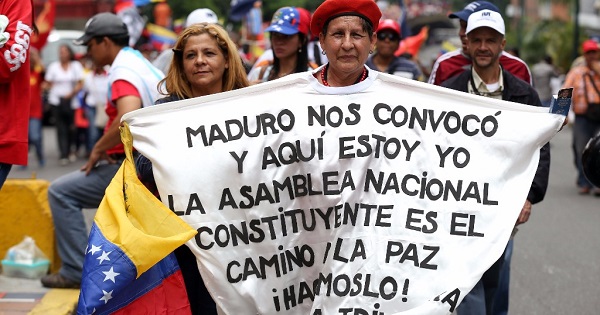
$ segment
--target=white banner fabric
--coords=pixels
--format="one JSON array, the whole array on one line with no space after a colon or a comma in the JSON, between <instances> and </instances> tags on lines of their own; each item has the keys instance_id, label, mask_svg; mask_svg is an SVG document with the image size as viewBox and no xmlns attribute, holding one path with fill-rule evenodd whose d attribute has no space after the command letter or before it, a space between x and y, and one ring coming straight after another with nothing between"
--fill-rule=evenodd
<instances>
[{"instance_id":1,"label":"white banner fabric","mask_svg":"<svg viewBox=\"0 0 600 315\"><path fill-rule=\"evenodd\" d=\"M230 92L144 108L123 116L133 135L135 148L152 161L161 200L199 232L188 244L197 257L200 272L213 298L225 314L450 314L483 274L501 256L526 198L538 164L540 148L560 130L564 117L540 108L481 97L371 71L366 81L343 88L324 87L308 72Z\"/></svg>"}]
</instances>

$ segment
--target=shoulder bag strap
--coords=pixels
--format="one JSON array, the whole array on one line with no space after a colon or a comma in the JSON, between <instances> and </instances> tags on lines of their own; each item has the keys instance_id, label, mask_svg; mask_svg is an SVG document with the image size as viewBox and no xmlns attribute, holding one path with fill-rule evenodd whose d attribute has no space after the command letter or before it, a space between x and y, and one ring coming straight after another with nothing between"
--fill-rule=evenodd
<instances>
[{"instance_id":1,"label":"shoulder bag strap","mask_svg":"<svg viewBox=\"0 0 600 315\"><path fill-rule=\"evenodd\" d=\"M590 73L589 72L584 75L584 90L586 102L589 104L590 102L588 97L587 88L587 81L585 77L589 77L589 79L594 89L600 98L600 91L594 82L594 81Z\"/></svg>"}]
</instances>

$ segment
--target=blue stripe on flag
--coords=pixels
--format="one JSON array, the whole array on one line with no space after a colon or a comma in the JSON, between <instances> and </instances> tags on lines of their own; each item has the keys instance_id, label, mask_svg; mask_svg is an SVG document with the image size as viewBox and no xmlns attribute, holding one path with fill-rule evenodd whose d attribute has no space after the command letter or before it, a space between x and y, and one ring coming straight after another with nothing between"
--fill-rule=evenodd
<instances>
[{"instance_id":1,"label":"blue stripe on flag","mask_svg":"<svg viewBox=\"0 0 600 315\"><path fill-rule=\"evenodd\" d=\"M86 251L81 289L77 314L109 314L124 307L162 283L165 278L179 270L175 255L171 254L155 265L136 279L137 269L135 265L127 255L117 246L106 239L96 224L94 223L91 230Z\"/></svg>"}]
</instances>

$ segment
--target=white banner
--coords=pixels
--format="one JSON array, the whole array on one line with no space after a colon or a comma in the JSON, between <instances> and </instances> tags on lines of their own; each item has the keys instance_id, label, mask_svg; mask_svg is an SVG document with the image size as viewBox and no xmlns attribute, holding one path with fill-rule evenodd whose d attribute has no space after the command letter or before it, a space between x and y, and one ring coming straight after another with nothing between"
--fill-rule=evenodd
<instances>
[{"instance_id":1,"label":"white banner","mask_svg":"<svg viewBox=\"0 0 600 315\"><path fill-rule=\"evenodd\" d=\"M155 177L162 201L199 232L188 244L197 256L202 278L221 309L228 314L450 314L481 276L501 256L526 198L538 163L540 149L560 128L565 117L548 113L546 109L485 98L370 71L368 79L351 87L335 88L321 86L309 72L239 90L146 108L124 115L133 135L135 148L153 162Z\"/></svg>"}]
</instances>

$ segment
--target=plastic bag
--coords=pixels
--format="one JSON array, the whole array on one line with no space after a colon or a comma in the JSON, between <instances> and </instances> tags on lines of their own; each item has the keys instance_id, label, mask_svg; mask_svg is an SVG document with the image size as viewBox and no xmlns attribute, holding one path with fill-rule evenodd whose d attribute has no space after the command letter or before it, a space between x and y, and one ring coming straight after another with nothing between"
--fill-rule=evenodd
<instances>
[{"instance_id":1,"label":"plastic bag","mask_svg":"<svg viewBox=\"0 0 600 315\"><path fill-rule=\"evenodd\" d=\"M28 236L24 236L24 240L8 249L5 260L19 264L28 265L32 265L42 260L49 260L36 244L34 239Z\"/></svg>"}]
</instances>

